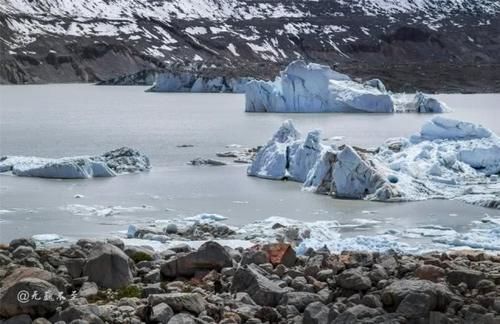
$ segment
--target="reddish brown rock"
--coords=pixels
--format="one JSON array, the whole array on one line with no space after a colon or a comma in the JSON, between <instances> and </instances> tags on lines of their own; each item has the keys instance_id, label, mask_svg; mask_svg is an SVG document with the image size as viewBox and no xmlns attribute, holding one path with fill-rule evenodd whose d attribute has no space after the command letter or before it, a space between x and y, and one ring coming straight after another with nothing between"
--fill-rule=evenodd
<instances>
[{"instance_id":1,"label":"reddish brown rock","mask_svg":"<svg viewBox=\"0 0 500 324\"><path fill-rule=\"evenodd\" d=\"M428 280L435 282L439 281L439 280L445 276L445 270L441 268L433 265L427 264L423 264L425 265L422 265L416 269L415 274L418 278Z\"/></svg>"},{"instance_id":2,"label":"reddish brown rock","mask_svg":"<svg viewBox=\"0 0 500 324\"><path fill-rule=\"evenodd\" d=\"M269 261L275 266L279 264L282 264L288 267L290 267L294 265L296 261L296 254L294 250L290 244L280 243L273 243L262 246L262 250L268 253Z\"/></svg>"}]
</instances>

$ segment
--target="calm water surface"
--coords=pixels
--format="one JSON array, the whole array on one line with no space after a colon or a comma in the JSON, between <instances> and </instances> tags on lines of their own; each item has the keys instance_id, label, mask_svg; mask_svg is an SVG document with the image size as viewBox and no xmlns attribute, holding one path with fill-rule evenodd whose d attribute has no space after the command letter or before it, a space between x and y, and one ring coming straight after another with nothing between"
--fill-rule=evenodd
<instances>
[{"instance_id":1,"label":"calm water surface","mask_svg":"<svg viewBox=\"0 0 500 324\"><path fill-rule=\"evenodd\" d=\"M125 145L138 149L150 157L153 167L151 172L105 179L77 180L57 180L0 176L0 241L5 242L15 237L46 233L56 233L71 237L102 237L126 229L128 224L193 215L203 212L218 213L229 217L228 223L239 225L271 216L280 216L304 220L334 219L347 224L352 218L372 218L383 222L377 227L364 228L363 233L376 233L388 228L402 229L418 225L438 224L465 231L472 222L496 211L471 206L458 202L441 200L411 203L382 203L333 199L300 191L300 184L269 181L246 177L246 165L232 165L221 167L192 167L185 163L196 157L214 158L216 152L225 151L228 144L239 144L247 148L263 144L285 119L293 119L300 130L323 129L323 137L344 136L343 142L366 147L379 145L388 137L407 136L418 131L423 123L433 116L421 114L266 114L244 113L244 96L231 94L191 94L145 93L143 87L122 87L82 85L44 85L40 86L0 86L0 154L51 157L96 154ZM500 95L439 95L454 111L446 116L480 123L500 134ZM131 212L124 211L111 216L74 213L69 210L87 206L140 207ZM345 236L359 234L359 230L346 230ZM192 144L193 148L177 148L183 144ZM85 195L80 199L74 199L75 194Z\"/></svg>"}]
</instances>

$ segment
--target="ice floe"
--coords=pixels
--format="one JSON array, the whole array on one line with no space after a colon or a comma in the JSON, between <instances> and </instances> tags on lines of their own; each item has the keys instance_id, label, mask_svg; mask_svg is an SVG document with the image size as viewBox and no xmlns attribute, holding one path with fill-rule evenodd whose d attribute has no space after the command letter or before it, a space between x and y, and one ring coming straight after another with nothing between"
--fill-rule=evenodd
<instances>
[{"instance_id":1,"label":"ice floe","mask_svg":"<svg viewBox=\"0 0 500 324\"><path fill-rule=\"evenodd\" d=\"M148 157L133 149L124 147L104 153L98 156L85 156L54 158L46 158L22 156L5 156L0 159L0 172L6 172L10 171L15 175L19 176L48 178L71 179L82 179L94 177L112 177L119 174L145 171L151 168Z\"/></svg>"},{"instance_id":2,"label":"ice floe","mask_svg":"<svg viewBox=\"0 0 500 324\"><path fill-rule=\"evenodd\" d=\"M80 204L70 204L59 208L64 211L66 211L74 215L79 216L89 216L106 217L126 213L131 213L143 211L153 211L157 210L153 207L148 205L126 207L120 206L110 206L92 205L92 206Z\"/></svg>"},{"instance_id":3,"label":"ice floe","mask_svg":"<svg viewBox=\"0 0 500 324\"><path fill-rule=\"evenodd\" d=\"M339 147L326 145L320 142L320 132L314 129L303 138L290 121L285 121L268 143L258 151L255 159L247 171L248 175L269 179L281 180L286 179L301 182L306 190L345 198L387 201L409 201L435 198L456 199L485 207L500 208L500 185L497 180L500 169L500 138L484 127L470 123L441 117L436 117L423 125L422 130L409 138L392 138L375 150L368 150L345 145Z\"/></svg>"},{"instance_id":4,"label":"ice floe","mask_svg":"<svg viewBox=\"0 0 500 324\"><path fill-rule=\"evenodd\" d=\"M404 112L435 113L441 113L450 110L447 106L438 100L418 92L413 98L406 96L394 96L387 91L383 83L377 79L370 80L363 83L356 82L346 75L333 70L328 66L312 63L307 64L299 60L289 64L274 81L251 80L246 85L246 112L317 112L359 112L382 113Z\"/></svg>"}]
</instances>

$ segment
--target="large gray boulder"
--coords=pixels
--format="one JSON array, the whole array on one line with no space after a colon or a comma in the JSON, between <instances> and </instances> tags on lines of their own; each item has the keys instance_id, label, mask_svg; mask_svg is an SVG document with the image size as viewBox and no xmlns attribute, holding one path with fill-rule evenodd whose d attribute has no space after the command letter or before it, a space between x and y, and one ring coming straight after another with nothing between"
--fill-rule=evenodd
<instances>
[{"instance_id":1,"label":"large gray boulder","mask_svg":"<svg viewBox=\"0 0 500 324\"><path fill-rule=\"evenodd\" d=\"M198 250L179 257L174 258L162 264L161 269L161 273L165 278L188 277L192 277L199 272L207 272L213 270L220 271L223 267L232 267L232 259L228 252L220 244L210 241L203 244Z\"/></svg>"},{"instance_id":2,"label":"large gray boulder","mask_svg":"<svg viewBox=\"0 0 500 324\"><path fill-rule=\"evenodd\" d=\"M47 281L35 278L23 278L8 287L4 287L0 292L0 317L9 318L18 315L25 314L29 315L33 318L50 316L55 312L57 307L59 304L57 300L58 292L57 288ZM43 300L46 295L55 300L50 302ZM41 300L32 297L37 295Z\"/></svg>"},{"instance_id":3,"label":"large gray boulder","mask_svg":"<svg viewBox=\"0 0 500 324\"><path fill-rule=\"evenodd\" d=\"M382 309L376 309L368 307L364 305L356 305L350 308L349 308L337 317L332 323L337 324L344 324L359 323L363 322L365 323L370 322L364 320L371 319L385 313Z\"/></svg>"},{"instance_id":4,"label":"large gray boulder","mask_svg":"<svg viewBox=\"0 0 500 324\"><path fill-rule=\"evenodd\" d=\"M425 302L425 309L431 310L445 310L447 306L452 300L454 296L450 290L444 285L425 280L403 279L394 282L382 290L382 301L385 306L394 307L398 307L402 301L410 295L421 294L427 295ZM415 296L406 301L410 302Z\"/></svg>"},{"instance_id":5,"label":"large gray boulder","mask_svg":"<svg viewBox=\"0 0 500 324\"><path fill-rule=\"evenodd\" d=\"M484 272L474 270L466 269L456 269L448 272L446 276L447 281L453 285L457 285L462 282L466 283L470 290L475 288L478 282L485 278Z\"/></svg>"},{"instance_id":6,"label":"large gray boulder","mask_svg":"<svg viewBox=\"0 0 500 324\"><path fill-rule=\"evenodd\" d=\"M55 322L62 321L66 323L72 323L75 321L81 320L86 321L83 323L96 324L104 324L104 321L99 317L100 313L99 307L96 305L71 305L60 312L50 319L53 323Z\"/></svg>"},{"instance_id":7,"label":"large gray boulder","mask_svg":"<svg viewBox=\"0 0 500 324\"><path fill-rule=\"evenodd\" d=\"M369 277L363 274L360 268L354 268L350 269L344 270L341 274L337 276L337 281L340 286L345 289L358 290L366 290L371 288L372 283Z\"/></svg>"},{"instance_id":8,"label":"large gray boulder","mask_svg":"<svg viewBox=\"0 0 500 324\"><path fill-rule=\"evenodd\" d=\"M179 313L172 317L168 322L168 324L195 324L198 322L196 322L194 317L188 314L184 313Z\"/></svg>"},{"instance_id":9,"label":"large gray boulder","mask_svg":"<svg viewBox=\"0 0 500 324\"><path fill-rule=\"evenodd\" d=\"M265 276L266 272L254 264L239 267L233 278L231 289L234 292L247 292L258 305L265 306L270 306L275 307L280 301L286 291L280 287L274 282L270 280Z\"/></svg>"},{"instance_id":10,"label":"large gray boulder","mask_svg":"<svg viewBox=\"0 0 500 324\"><path fill-rule=\"evenodd\" d=\"M159 323L168 323L168 322L174 315L174 313L172 309L168 304L164 303L159 303L161 304L158 304L153 307L153 311L151 317L151 321Z\"/></svg>"},{"instance_id":11,"label":"large gray boulder","mask_svg":"<svg viewBox=\"0 0 500 324\"><path fill-rule=\"evenodd\" d=\"M106 288L116 289L124 287L130 284L133 278L132 271L133 264L131 259L121 250L117 247L113 245L105 243L101 243L96 245L91 251L83 270L83 275L88 277L89 281L95 282L99 287Z\"/></svg>"},{"instance_id":12,"label":"large gray boulder","mask_svg":"<svg viewBox=\"0 0 500 324\"><path fill-rule=\"evenodd\" d=\"M306 292L288 292L281 298L280 304L285 305L292 305L296 307L302 313L306 307L311 303L321 301L320 295L314 293Z\"/></svg>"},{"instance_id":13,"label":"large gray boulder","mask_svg":"<svg viewBox=\"0 0 500 324\"><path fill-rule=\"evenodd\" d=\"M187 311L198 315L200 313L204 311L206 307L206 302L200 294L196 293L168 293L164 294L153 294L148 297L148 303L154 307L159 304L164 303L173 309L173 311L177 312Z\"/></svg>"},{"instance_id":14,"label":"large gray boulder","mask_svg":"<svg viewBox=\"0 0 500 324\"><path fill-rule=\"evenodd\" d=\"M312 302L305 308L303 320L303 324L329 324L329 317L330 309L321 302Z\"/></svg>"}]
</instances>

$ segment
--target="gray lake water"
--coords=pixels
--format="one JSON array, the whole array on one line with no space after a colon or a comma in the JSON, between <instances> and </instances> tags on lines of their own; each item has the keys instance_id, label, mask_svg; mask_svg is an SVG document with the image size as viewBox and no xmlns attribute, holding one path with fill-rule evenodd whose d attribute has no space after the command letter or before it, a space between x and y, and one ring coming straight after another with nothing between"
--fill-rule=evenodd
<instances>
[{"instance_id":1,"label":"gray lake water","mask_svg":"<svg viewBox=\"0 0 500 324\"><path fill-rule=\"evenodd\" d=\"M435 224L452 227L458 231L467 231L472 221L482 219L486 213L494 216L498 211L471 206L460 202L440 200L408 203L383 203L334 199L301 191L298 183L269 181L246 177L246 165L231 165L220 167L196 167L185 164L195 157L214 158L216 152L231 150L224 146L231 144L253 147L265 143L284 119L293 119L298 129L305 131L315 128L323 129L323 137L344 136L342 142L367 147L377 146L389 137L408 136L418 131L423 123L434 116L421 114L262 114L244 113L244 96L232 94L196 94L144 93L144 87L127 86L122 87L83 85L0 86L0 155L22 155L48 157L97 154L122 146L136 148L150 157L153 167L150 172L105 179L77 180L53 180L0 175L0 242L8 242L11 238L46 233L57 233L71 238L86 237L103 237L126 229L128 224L195 215L204 212L216 213L229 217L227 223L240 225L272 216L280 216L307 221L329 219L348 224L352 218L374 219L383 222L377 226L362 228L363 233L378 233L386 228L401 229L422 225ZM454 111L445 116L480 123L500 134L500 94L482 95L439 95ZM109 216L94 213L72 212L90 206L139 207ZM343 231L346 236L359 234L360 228ZM183 144L195 145L190 148L177 148ZM73 198L77 193L85 196L79 199Z\"/></svg>"}]
</instances>

